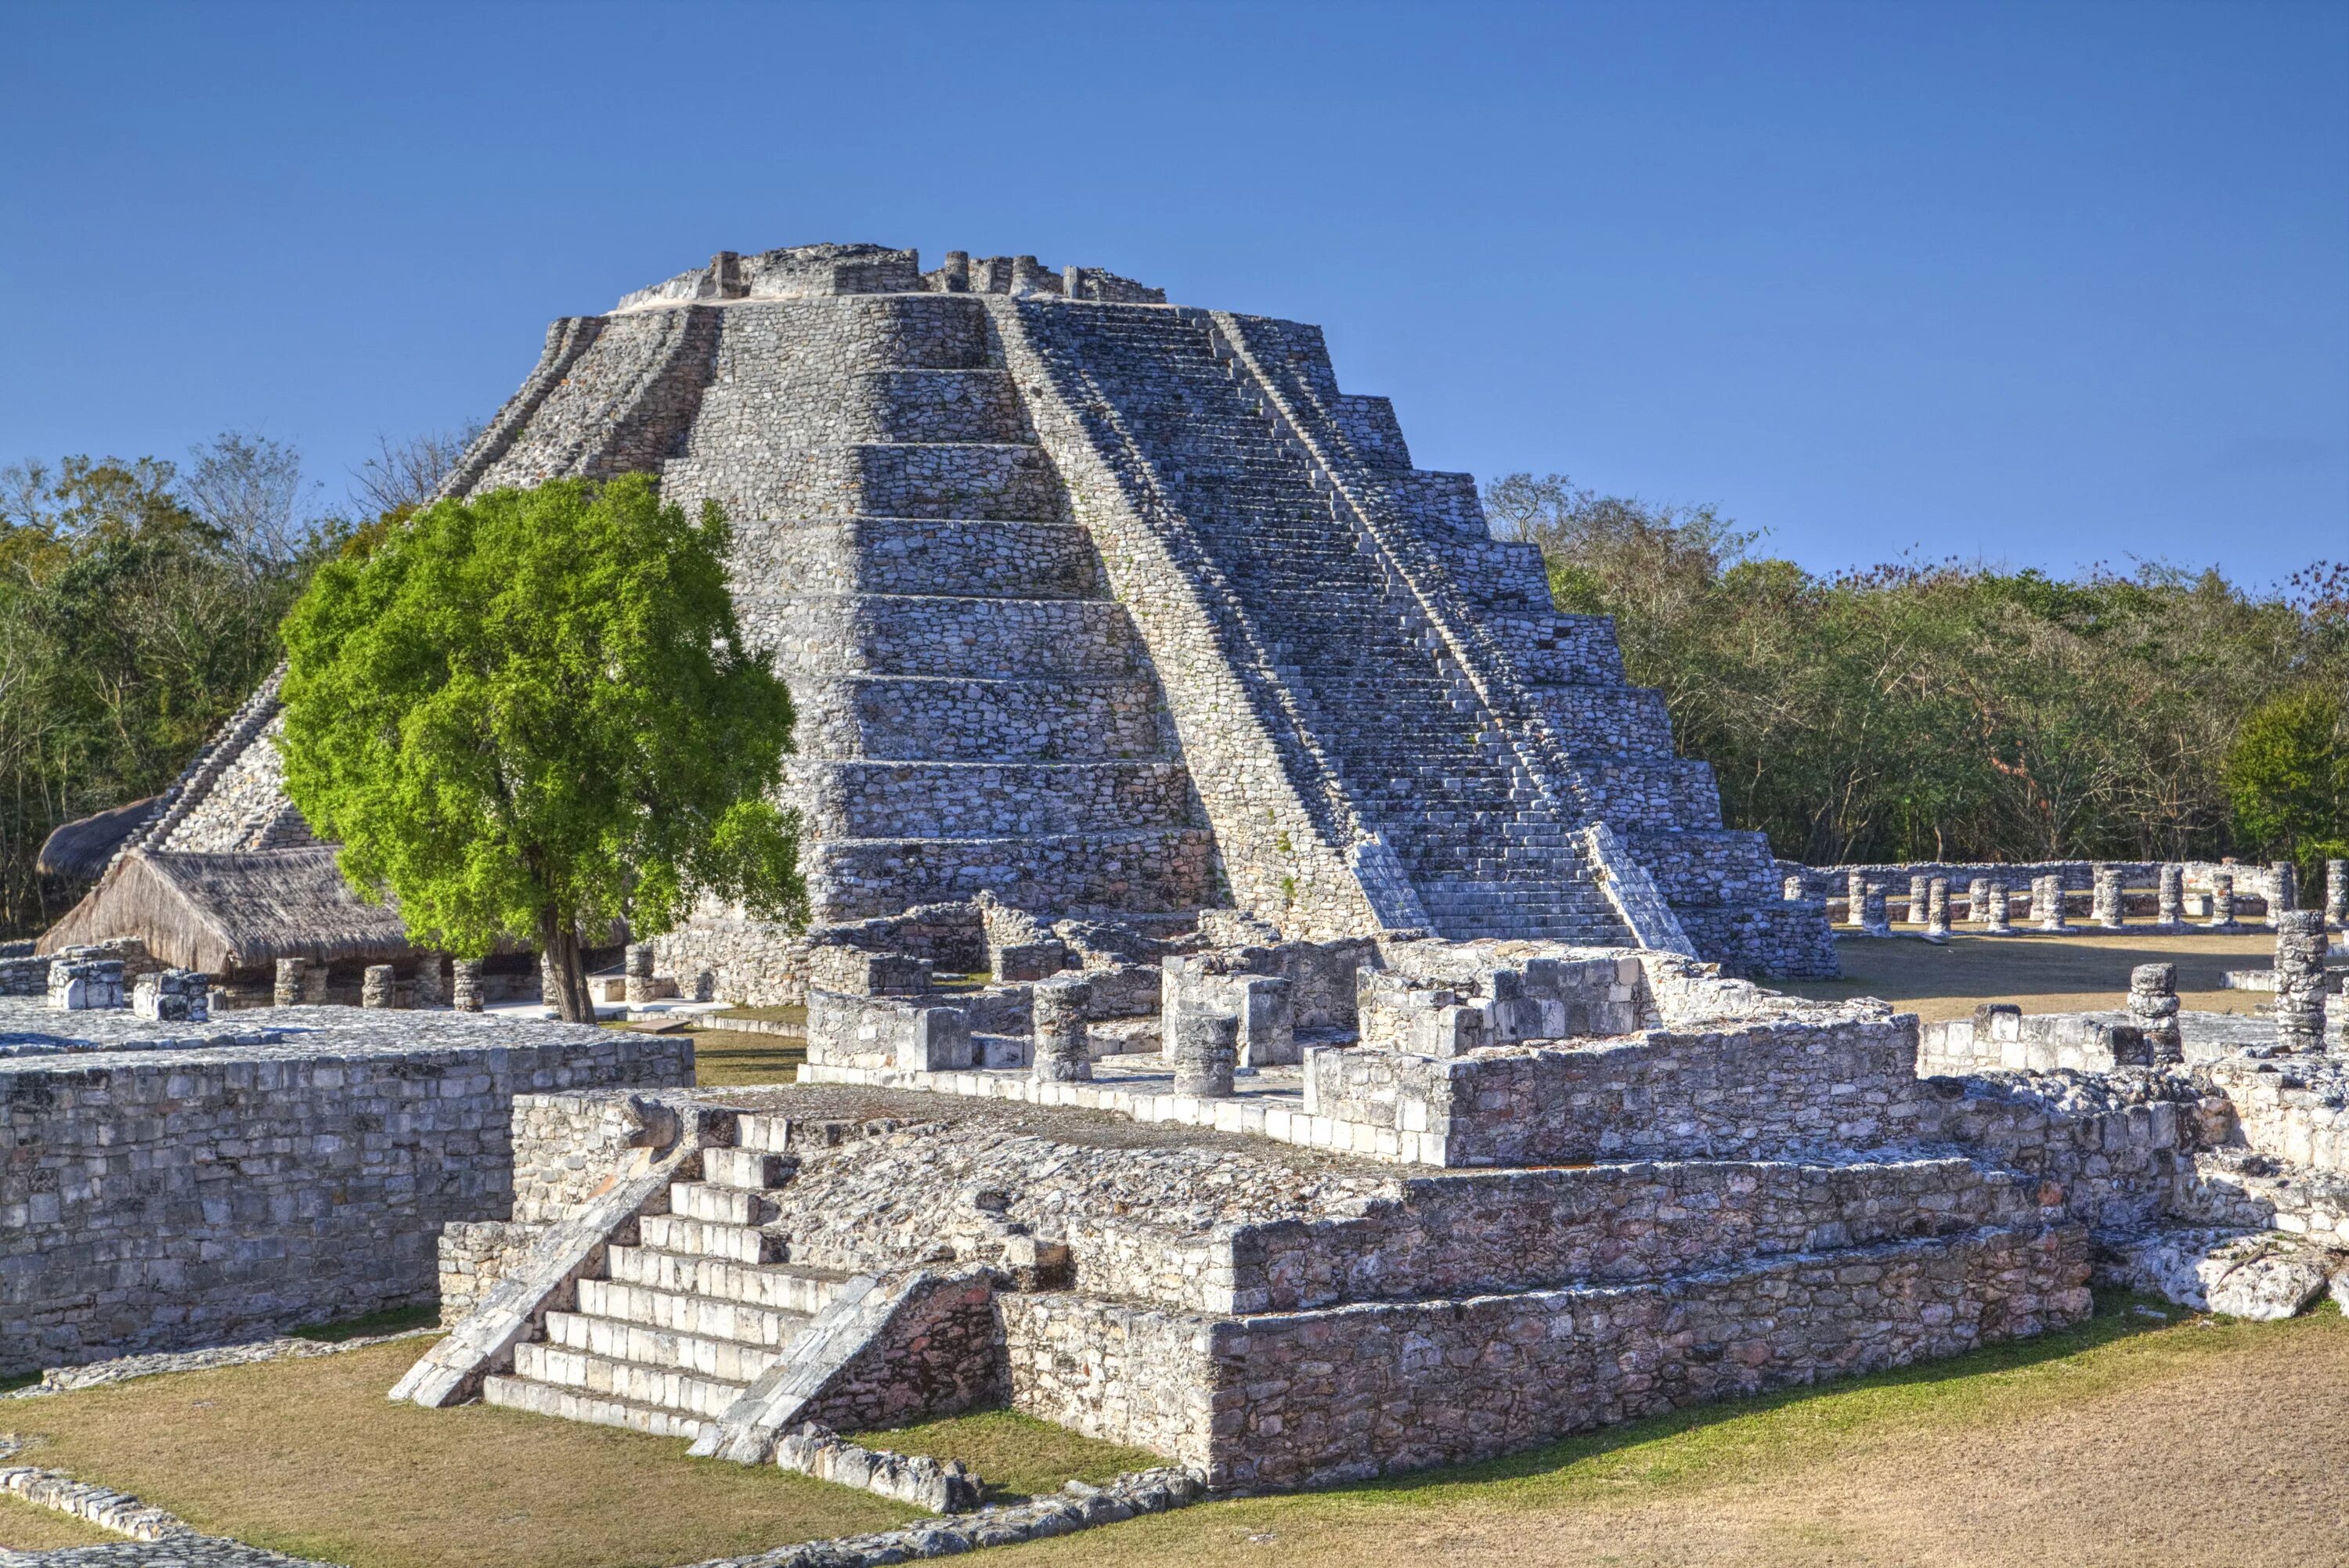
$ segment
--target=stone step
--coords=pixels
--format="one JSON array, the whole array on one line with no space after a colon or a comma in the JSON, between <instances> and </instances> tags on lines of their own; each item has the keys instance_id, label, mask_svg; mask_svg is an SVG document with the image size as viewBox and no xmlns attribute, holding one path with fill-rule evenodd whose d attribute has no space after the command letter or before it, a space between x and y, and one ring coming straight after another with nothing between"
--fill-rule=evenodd
<instances>
[{"instance_id":1,"label":"stone step","mask_svg":"<svg viewBox=\"0 0 2349 1568\"><path fill-rule=\"evenodd\" d=\"M991 762L836 761L796 758L786 760L788 796L823 839L925 838L965 839L1081 833L1161 827L1201 827L1185 767L1174 761L1032 763Z\"/></svg>"},{"instance_id":2,"label":"stone step","mask_svg":"<svg viewBox=\"0 0 2349 1568\"><path fill-rule=\"evenodd\" d=\"M772 447L781 432L795 446L864 443L1020 442L1028 436L1023 412L1009 372L991 367L841 367L835 360L798 356L742 359L721 352L719 376L704 394L702 413L680 464L740 463L758 460L761 449L743 439L749 436ZM788 410L780 433L775 409Z\"/></svg>"},{"instance_id":3,"label":"stone step","mask_svg":"<svg viewBox=\"0 0 2349 1568\"><path fill-rule=\"evenodd\" d=\"M1103 678L1141 674L1140 651L1124 607L1111 601L893 595L769 595L739 594L736 607L747 644L771 652L786 678L853 675Z\"/></svg>"},{"instance_id":4,"label":"stone step","mask_svg":"<svg viewBox=\"0 0 2349 1568\"><path fill-rule=\"evenodd\" d=\"M645 1216L638 1223L643 1245L665 1252L716 1257L746 1264L781 1263L788 1255L787 1237L742 1224L709 1222L677 1215Z\"/></svg>"},{"instance_id":5,"label":"stone step","mask_svg":"<svg viewBox=\"0 0 2349 1568\"><path fill-rule=\"evenodd\" d=\"M669 1189L670 1215L736 1227L756 1227L775 1217L775 1204L761 1191L738 1186L695 1181L672 1182Z\"/></svg>"},{"instance_id":6,"label":"stone step","mask_svg":"<svg viewBox=\"0 0 2349 1568\"><path fill-rule=\"evenodd\" d=\"M697 1439L705 1425L701 1418L660 1407L512 1376L492 1375L482 1382L483 1403L571 1420L627 1429L660 1437Z\"/></svg>"},{"instance_id":7,"label":"stone step","mask_svg":"<svg viewBox=\"0 0 2349 1568\"><path fill-rule=\"evenodd\" d=\"M1213 902L1214 838L1206 828L1172 827L1081 834L977 839L852 839L814 841L802 846L802 862L812 890L823 888L813 917L821 921L857 920L896 914L910 904L968 900L985 889L1014 906L1041 909L1089 907L1168 913Z\"/></svg>"},{"instance_id":8,"label":"stone step","mask_svg":"<svg viewBox=\"0 0 2349 1568\"><path fill-rule=\"evenodd\" d=\"M756 1307L812 1315L829 1304L848 1275L799 1266L753 1265L717 1257L675 1253L646 1246L613 1246L605 1252L610 1283L629 1284L658 1292L739 1303Z\"/></svg>"},{"instance_id":9,"label":"stone step","mask_svg":"<svg viewBox=\"0 0 2349 1568\"><path fill-rule=\"evenodd\" d=\"M581 1280L577 1285L579 1314L660 1330L776 1349L785 1346L812 1319L810 1312L761 1306L716 1296L663 1290L616 1280Z\"/></svg>"},{"instance_id":10,"label":"stone step","mask_svg":"<svg viewBox=\"0 0 2349 1568\"><path fill-rule=\"evenodd\" d=\"M547 1345L648 1367L678 1370L704 1377L747 1386L783 1357L780 1347L651 1327L633 1322L569 1312L548 1312L544 1321Z\"/></svg>"},{"instance_id":11,"label":"stone step","mask_svg":"<svg viewBox=\"0 0 2349 1568\"><path fill-rule=\"evenodd\" d=\"M1158 722L1158 695L1153 683L1142 676L1022 677L825 675L797 673L790 682L798 708L797 746L802 756L840 758L1014 762L1164 759L1171 752Z\"/></svg>"},{"instance_id":12,"label":"stone step","mask_svg":"<svg viewBox=\"0 0 2349 1568\"><path fill-rule=\"evenodd\" d=\"M604 1396L704 1419L720 1417L748 1385L668 1367L645 1365L546 1342L532 1342L516 1346L514 1377L526 1380Z\"/></svg>"},{"instance_id":13,"label":"stone step","mask_svg":"<svg viewBox=\"0 0 2349 1568\"><path fill-rule=\"evenodd\" d=\"M853 516L952 518L1015 521L1064 519L1066 499L1058 477L1039 447L1017 442L922 443L852 442L730 454L717 462L680 457L664 466L664 480L688 493L719 500L731 517L756 520Z\"/></svg>"},{"instance_id":14,"label":"stone step","mask_svg":"<svg viewBox=\"0 0 2349 1568\"><path fill-rule=\"evenodd\" d=\"M702 1154L704 1180L712 1186L760 1191L782 1186L797 1163L781 1154L754 1149L706 1147Z\"/></svg>"},{"instance_id":15,"label":"stone step","mask_svg":"<svg viewBox=\"0 0 2349 1568\"><path fill-rule=\"evenodd\" d=\"M1025 598L1107 598L1106 582L1089 532L1081 525L1050 521L863 517L736 523L730 569L738 593L874 593Z\"/></svg>"}]
</instances>

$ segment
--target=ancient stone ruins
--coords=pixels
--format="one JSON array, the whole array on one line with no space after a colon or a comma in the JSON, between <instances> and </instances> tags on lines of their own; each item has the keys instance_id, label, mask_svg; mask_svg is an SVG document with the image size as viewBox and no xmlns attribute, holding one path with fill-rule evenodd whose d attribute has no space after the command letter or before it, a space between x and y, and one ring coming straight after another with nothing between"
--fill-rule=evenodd
<instances>
[{"instance_id":1,"label":"ancient stone ruins","mask_svg":"<svg viewBox=\"0 0 2349 1568\"><path fill-rule=\"evenodd\" d=\"M530 954L451 966L346 890L278 786L266 688L129 834L92 894L33 952L0 955L0 1376L244 1337L435 1297L449 1330L393 1391L425 1407L475 1399L688 1439L712 1461L777 1463L951 1511L972 1503L976 1477L832 1436L999 1404L1163 1456L1171 1470L966 1532L926 1528L830 1561L901 1561L1229 1491L1296 1488L1495 1454L1646 1412L1946 1355L2080 1320L2097 1271L2233 1311L2304 1305L2349 1250L2349 1076L2325 1002L2325 918L2259 882L2280 941L2271 1018L2184 1014L2160 965L2116 975L2114 1012L2037 1020L2001 1007L1930 1028L1878 1001L1801 1002L1732 975L1833 973L1830 900L1861 933L1890 932L1888 887L1926 929L2010 923L2001 875L2038 878L2037 926L2185 896L2165 868L1799 868L1723 825L1704 765L1675 757L1657 696L1624 683L1609 624L1552 612L1532 552L1490 540L1467 479L1413 469L1386 401L1340 393L1317 328L1180 306L1109 273L820 245L715 261L550 332L542 363L450 479L449 493L652 468L675 500L720 500L737 522L741 612L790 676L802 720L786 792L806 815L816 922L795 933L708 907L682 929L610 953L612 1004L752 1003L806 1046L791 1083L693 1088L692 1036L522 1022L500 1006L536 994ZM2209 905L2234 921L2232 868L2194 868Z\"/></svg>"}]
</instances>

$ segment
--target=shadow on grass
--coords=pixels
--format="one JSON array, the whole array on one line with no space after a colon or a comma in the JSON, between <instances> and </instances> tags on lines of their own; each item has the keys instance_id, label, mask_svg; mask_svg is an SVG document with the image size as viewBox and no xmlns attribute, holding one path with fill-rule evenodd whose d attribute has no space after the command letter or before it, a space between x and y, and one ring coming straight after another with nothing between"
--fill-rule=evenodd
<instances>
[{"instance_id":1,"label":"shadow on grass","mask_svg":"<svg viewBox=\"0 0 2349 1568\"><path fill-rule=\"evenodd\" d=\"M2028 1338L1988 1346L1959 1356L1664 1412L1511 1455L1470 1463L1345 1483L1343 1490L1367 1495L1414 1493L1468 1483L1526 1479L1546 1475L1656 1440L1687 1435L1825 1398L1871 1389L1920 1387L2047 1364L2188 1321L2194 1315L2134 1292L2098 1292L2095 1315L2082 1324ZM2158 1309L2159 1317L2137 1310L2141 1305Z\"/></svg>"},{"instance_id":2,"label":"shadow on grass","mask_svg":"<svg viewBox=\"0 0 2349 1568\"><path fill-rule=\"evenodd\" d=\"M438 1326L440 1315L437 1304L424 1304L385 1310L353 1318L298 1327L289 1331L289 1336L323 1343L340 1343L357 1338L395 1334Z\"/></svg>"}]
</instances>

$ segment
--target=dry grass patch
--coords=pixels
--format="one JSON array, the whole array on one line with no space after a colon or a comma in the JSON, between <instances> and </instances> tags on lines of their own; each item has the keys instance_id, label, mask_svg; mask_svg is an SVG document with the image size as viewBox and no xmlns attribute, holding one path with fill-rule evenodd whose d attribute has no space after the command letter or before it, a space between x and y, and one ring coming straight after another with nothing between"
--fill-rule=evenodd
<instances>
[{"instance_id":1,"label":"dry grass patch","mask_svg":"<svg viewBox=\"0 0 2349 1568\"><path fill-rule=\"evenodd\" d=\"M78 1519L8 1496L0 1496L0 1548L31 1551L117 1542L126 1539Z\"/></svg>"},{"instance_id":2,"label":"dry grass patch","mask_svg":"<svg viewBox=\"0 0 2349 1568\"><path fill-rule=\"evenodd\" d=\"M0 1407L0 1419L36 1440L25 1461L57 1467L82 1480L129 1491L211 1533L362 1568L657 1568L818 1538L884 1529L919 1516L917 1510L775 1470L688 1460L684 1442L481 1406L432 1411L386 1400L387 1388L431 1341L419 1338L322 1357L145 1379Z\"/></svg>"},{"instance_id":3,"label":"dry grass patch","mask_svg":"<svg viewBox=\"0 0 2349 1568\"><path fill-rule=\"evenodd\" d=\"M2349 1480L2336 1461L2338 1429L2349 1415L2349 1325L2330 1309L2290 1324L2255 1325L2138 1316L2131 1299L2108 1299L2094 1323L2042 1339L1829 1387L1681 1412L1492 1462L1317 1494L1236 1501L1003 1552L1003 1568L1038 1563L1124 1568L1212 1562L1296 1568L1424 1568L1424 1564L1739 1565L1743 1568L2166 1568L2174 1564L2339 1565L2349 1533Z\"/></svg>"},{"instance_id":4,"label":"dry grass patch","mask_svg":"<svg viewBox=\"0 0 2349 1568\"><path fill-rule=\"evenodd\" d=\"M2163 934L2148 931L2081 936L1992 938L1955 933L1946 948L1910 937L1863 938L1837 934L1837 951L1845 973L1839 980L1764 981L1774 988L1825 1001L1872 995L1916 1012L1926 1021L1966 1016L1982 1002L2015 1002L2027 1012L2064 1012L2122 1007L2131 968L2142 963L2175 962L2182 1004L2191 1011L2248 1014L2271 995L2220 989L2223 971L2269 966L2273 954L2272 934L2230 935Z\"/></svg>"},{"instance_id":5,"label":"dry grass patch","mask_svg":"<svg viewBox=\"0 0 2349 1568\"><path fill-rule=\"evenodd\" d=\"M964 1461L978 1471L990 1502L1054 1491L1071 1479L1102 1485L1122 1473L1156 1468L1168 1462L1155 1454L1086 1438L1069 1429L1005 1408L856 1435L852 1440L867 1447Z\"/></svg>"},{"instance_id":6,"label":"dry grass patch","mask_svg":"<svg viewBox=\"0 0 2349 1568\"><path fill-rule=\"evenodd\" d=\"M744 1031L701 1029L693 1032L697 1086L702 1088L750 1087L795 1082L797 1068L806 1061L806 1046L802 1038Z\"/></svg>"}]
</instances>

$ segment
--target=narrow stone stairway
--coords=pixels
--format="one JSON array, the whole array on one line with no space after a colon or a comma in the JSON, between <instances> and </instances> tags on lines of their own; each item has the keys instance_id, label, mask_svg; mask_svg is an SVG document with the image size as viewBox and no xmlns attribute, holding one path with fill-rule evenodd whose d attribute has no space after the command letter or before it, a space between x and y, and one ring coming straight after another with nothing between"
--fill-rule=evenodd
<instances>
[{"instance_id":1,"label":"narrow stone stairway","mask_svg":"<svg viewBox=\"0 0 2349 1568\"><path fill-rule=\"evenodd\" d=\"M513 1373L487 1377L481 1393L488 1403L666 1436L695 1438L756 1379L788 1355L793 1341L832 1298L847 1276L787 1264L788 1239L762 1227L776 1212L771 1192L789 1179L793 1164L785 1119L745 1114L739 1119L738 1146L703 1150L704 1181L671 1183L668 1213L642 1217L637 1244L611 1246L598 1275L578 1281L575 1310L547 1313L543 1338L516 1346Z\"/></svg>"}]
</instances>

